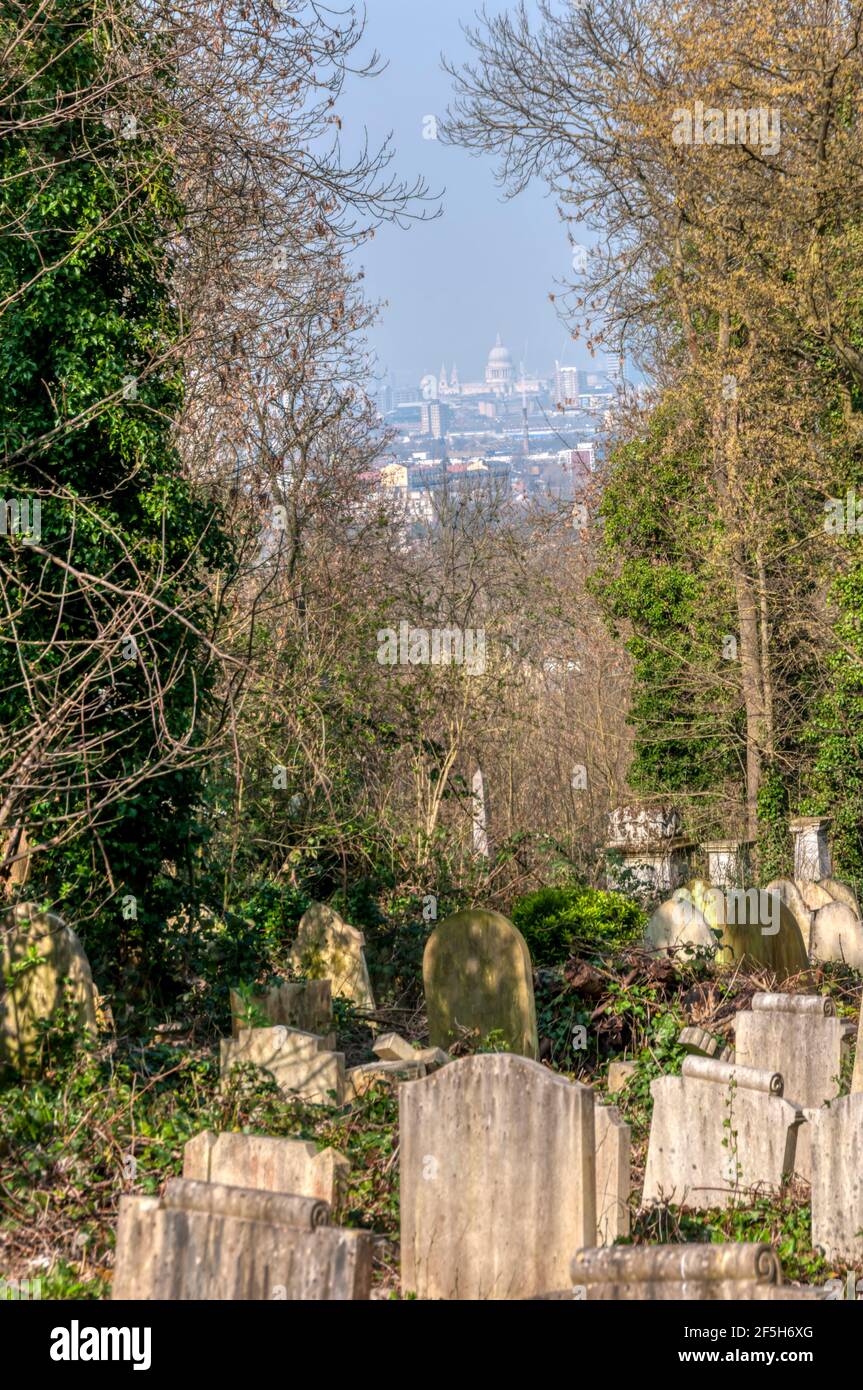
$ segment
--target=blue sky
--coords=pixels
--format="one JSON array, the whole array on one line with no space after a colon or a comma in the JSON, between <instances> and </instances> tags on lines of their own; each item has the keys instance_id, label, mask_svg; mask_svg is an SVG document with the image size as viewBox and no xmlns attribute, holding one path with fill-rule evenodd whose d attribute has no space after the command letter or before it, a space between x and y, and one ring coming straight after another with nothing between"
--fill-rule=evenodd
<instances>
[{"instance_id":1,"label":"blue sky","mask_svg":"<svg viewBox=\"0 0 863 1390\"><path fill-rule=\"evenodd\" d=\"M437 373L443 360L449 372L455 359L462 381L479 378L498 330L518 363L526 355L527 370L550 373L555 358L585 366L591 360L584 346L569 342L548 295L569 271L572 252L551 200L539 184L511 202L504 201L494 181L492 162L423 138L424 118L445 112L451 84L440 63L441 50L453 61L470 54L458 21L472 19L472 8L462 0L367 0L366 56L375 47L390 64L378 79L350 81L340 109L346 155L358 146L365 126L371 146L378 146L391 129L395 154L393 168L409 182L420 173L435 192L443 190L441 218L427 225L413 225L407 230L385 225L360 252L369 299L388 301L370 340L383 366L417 381L424 371Z\"/></svg>"}]
</instances>

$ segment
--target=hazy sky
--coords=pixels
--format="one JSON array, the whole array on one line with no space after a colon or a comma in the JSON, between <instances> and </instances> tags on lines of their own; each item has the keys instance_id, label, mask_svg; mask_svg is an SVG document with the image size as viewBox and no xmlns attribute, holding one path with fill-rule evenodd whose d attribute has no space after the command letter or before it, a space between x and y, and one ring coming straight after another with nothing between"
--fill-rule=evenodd
<instances>
[{"instance_id":1,"label":"hazy sky","mask_svg":"<svg viewBox=\"0 0 863 1390\"><path fill-rule=\"evenodd\" d=\"M370 299L387 301L371 340L383 366L418 380L423 371L437 373L443 360L449 373L455 360L462 381L479 379L498 331L518 363L524 356L528 370L550 373L555 359L587 366L591 359L582 344L569 343L548 296L569 269L572 254L565 232L543 187L537 185L513 201L505 202L494 181L492 162L423 138L424 117L443 114L450 94L450 81L440 66L441 50L454 61L470 53L458 21L472 19L472 0L367 0L366 53L375 47L390 66L376 79L350 82L341 110L345 151L349 154L367 127L370 145L378 146L391 129L396 156L392 167L407 180L423 174L433 192L444 190L442 218L427 225L413 225L406 230L385 225L360 253ZM507 8L490 1L491 10Z\"/></svg>"}]
</instances>

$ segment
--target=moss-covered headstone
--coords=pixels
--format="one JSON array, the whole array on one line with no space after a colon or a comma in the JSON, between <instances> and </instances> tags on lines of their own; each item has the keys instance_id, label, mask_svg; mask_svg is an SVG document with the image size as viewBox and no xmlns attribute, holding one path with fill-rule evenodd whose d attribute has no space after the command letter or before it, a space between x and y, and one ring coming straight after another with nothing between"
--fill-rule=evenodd
<instances>
[{"instance_id":1,"label":"moss-covered headstone","mask_svg":"<svg viewBox=\"0 0 863 1390\"><path fill-rule=\"evenodd\" d=\"M424 952L423 976L431 1045L447 1048L462 1035L462 1029L478 1030L480 1042L494 1034L507 1050L536 1060L539 1051L530 953L522 934L500 913L476 908L458 913L438 925L430 936Z\"/></svg>"},{"instance_id":2,"label":"moss-covered headstone","mask_svg":"<svg viewBox=\"0 0 863 1390\"><path fill-rule=\"evenodd\" d=\"M80 941L75 932L54 914L40 911L34 903L17 904L8 916L0 920L0 1070L11 1067L23 1073L32 1072L38 1059L41 1024L57 1017L66 1009L69 1020L82 1031L96 1030L96 996L90 966Z\"/></svg>"},{"instance_id":3,"label":"moss-covered headstone","mask_svg":"<svg viewBox=\"0 0 863 1390\"><path fill-rule=\"evenodd\" d=\"M345 922L334 909L325 904L313 903L303 916L299 924L297 938L290 952L292 968L309 979L331 979L333 996L351 999L360 1009L375 1010L375 1004L364 954L364 936L360 931Z\"/></svg>"}]
</instances>

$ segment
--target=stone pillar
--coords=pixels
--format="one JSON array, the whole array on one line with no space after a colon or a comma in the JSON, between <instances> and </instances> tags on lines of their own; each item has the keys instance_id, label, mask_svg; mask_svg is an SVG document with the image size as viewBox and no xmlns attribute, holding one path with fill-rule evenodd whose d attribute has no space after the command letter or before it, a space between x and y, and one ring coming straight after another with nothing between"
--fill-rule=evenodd
<instances>
[{"instance_id":1,"label":"stone pillar","mask_svg":"<svg viewBox=\"0 0 863 1390\"><path fill-rule=\"evenodd\" d=\"M478 768L472 779L472 791L473 853L487 859L489 855L489 846L487 826L487 815L484 784L482 770Z\"/></svg>"},{"instance_id":2,"label":"stone pillar","mask_svg":"<svg viewBox=\"0 0 863 1390\"><path fill-rule=\"evenodd\" d=\"M609 814L610 839L606 846L606 878L609 889L625 892L637 897L647 899L668 895L689 877L690 853L694 843L680 836L680 820L676 811L669 808L621 807Z\"/></svg>"},{"instance_id":3,"label":"stone pillar","mask_svg":"<svg viewBox=\"0 0 863 1390\"><path fill-rule=\"evenodd\" d=\"M722 888L746 886L749 879L749 848L754 841L724 841L704 842L701 847L707 855L708 863L708 880L711 886Z\"/></svg>"},{"instance_id":4,"label":"stone pillar","mask_svg":"<svg viewBox=\"0 0 863 1390\"><path fill-rule=\"evenodd\" d=\"M831 875L832 871L830 852L827 840L827 829L831 822L830 817L800 817L789 821L789 829L795 838L794 855L794 880L805 882L816 882Z\"/></svg>"}]
</instances>

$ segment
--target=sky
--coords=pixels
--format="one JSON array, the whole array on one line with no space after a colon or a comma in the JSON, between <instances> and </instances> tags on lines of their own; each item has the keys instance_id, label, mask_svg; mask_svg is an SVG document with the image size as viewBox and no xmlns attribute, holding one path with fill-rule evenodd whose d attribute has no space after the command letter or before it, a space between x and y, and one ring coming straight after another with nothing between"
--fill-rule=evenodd
<instances>
[{"instance_id":1,"label":"sky","mask_svg":"<svg viewBox=\"0 0 863 1390\"><path fill-rule=\"evenodd\" d=\"M404 230L385 224L359 252L369 299L386 301L370 340L383 370L396 372L397 384L412 385L426 372L437 374L443 361L449 374L455 361L461 381L482 379L487 356L498 332L517 364L524 360L527 371L549 376L556 360L587 367L592 361L584 345L572 343L548 297L570 270L572 251L545 186L537 184L512 201L505 201L494 180L494 162L422 137L430 116L442 116L450 98L450 80L441 67L440 52L455 62L471 54L459 22L473 20L472 0L367 0L366 56L376 48L389 67L376 79L352 79L340 106L345 152L357 147L367 129L371 147L380 145L391 130L395 156L391 168L409 183L422 174L433 192L443 193L440 219ZM507 7L491 2L493 12Z\"/></svg>"}]
</instances>

